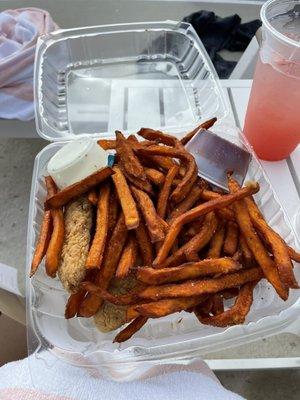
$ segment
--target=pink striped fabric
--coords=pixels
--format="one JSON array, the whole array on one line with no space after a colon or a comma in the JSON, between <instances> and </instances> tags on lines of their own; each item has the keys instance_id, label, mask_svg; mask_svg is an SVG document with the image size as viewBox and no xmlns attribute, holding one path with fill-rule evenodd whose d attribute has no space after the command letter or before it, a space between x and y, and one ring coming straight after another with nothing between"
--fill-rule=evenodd
<instances>
[{"instance_id":1,"label":"pink striped fabric","mask_svg":"<svg viewBox=\"0 0 300 400\"><path fill-rule=\"evenodd\" d=\"M17 389L11 388L13 389L6 389L0 390L0 399L3 400L74 400L69 397L63 397L58 395L54 395L50 394L51 395L44 394L39 391L39 392L29 389Z\"/></svg>"},{"instance_id":2,"label":"pink striped fabric","mask_svg":"<svg viewBox=\"0 0 300 400\"><path fill-rule=\"evenodd\" d=\"M20 8L22 9L7 10L0 13L0 118L28 120L34 118L33 97L33 70L35 51L37 39L40 35L49 33L58 28L47 11L36 8Z\"/></svg>"}]
</instances>

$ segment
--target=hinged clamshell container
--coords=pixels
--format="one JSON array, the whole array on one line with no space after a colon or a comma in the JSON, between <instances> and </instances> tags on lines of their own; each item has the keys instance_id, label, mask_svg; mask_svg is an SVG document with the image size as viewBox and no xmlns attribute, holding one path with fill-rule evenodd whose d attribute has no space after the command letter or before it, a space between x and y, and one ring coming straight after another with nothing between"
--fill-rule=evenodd
<instances>
[{"instance_id":1,"label":"hinged clamshell container","mask_svg":"<svg viewBox=\"0 0 300 400\"><path fill-rule=\"evenodd\" d=\"M57 31L40 38L36 54L35 77L36 115L37 130L40 136L52 142L37 155L34 167L29 214L27 246L27 267L29 272L31 260L41 221L45 196L44 178L48 161L66 142L88 135L94 138L113 136L114 129L119 129L127 133L135 132L143 126L158 128L180 135L208 118L218 117L218 123L214 126L213 131L233 140L242 142L251 151L238 130L230 125L231 111L205 49L192 27L186 23L168 21L160 22L102 26ZM149 365L155 363L185 362L202 354L241 344L283 331L299 332L299 324L294 325L300 310L299 292L292 290L288 301L283 302L265 280L261 281L254 291L254 302L245 324L224 329L201 325L193 315L188 313L175 314L158 320L151 320L127 342L120 344L111 343L115 333L100 333L95 327L92 319L77 318L69 320L64 319L64 309L68 295L63 289L58 279L51 279L46 276L42 265L37 274L27 282L27 313L30 360L34 358L54 369L57 357L77 366L99 369L102 374L116 380L124 380L135 377ZM253 154L247 178L257 180L262 188L255 198L270 225L292 246L296 245L293 230L259 162ZM296 267L295 272L300 281L300 269ZM40 363L30 363L32 369ZM32 370L33 381L37 371Z\"/></svg>"}]
</instances>

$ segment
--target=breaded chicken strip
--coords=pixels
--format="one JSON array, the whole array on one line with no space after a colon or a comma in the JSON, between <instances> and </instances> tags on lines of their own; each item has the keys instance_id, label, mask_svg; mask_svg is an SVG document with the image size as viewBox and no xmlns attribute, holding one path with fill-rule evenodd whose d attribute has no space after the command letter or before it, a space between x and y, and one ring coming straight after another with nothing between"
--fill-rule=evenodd
<instances>
[{"instance_id":1,"label":"breaded chicken strip","mask_svg":"<svg viewBox=\"0 0 300 400\"><path fill-rule=\"evenodd\" d=\"M94 318L94 322L98 330L105 333L106 332L112 331L122 326L126 321L126 306L118 306L105 301L102 306L100 310L95 314ZM120 295L125 294L131 291L138 285L137 281L133 276L129 276L123 279L113 279L110 285L109 292L115 295Z\"/></svg>"},{"instance_id":2,"label":"breaded chicken strip","mask_svg":"<svg viewBox=\"0 0 300 400\"><path fill-rule=\"evenodd\" d=\"M67 205L64 216L65 224L65 232L60 264L58 268L58 275L65 289L70 292L75 292L78 286L84 278L86 273L85 263L88 253L90 241L92 222L93 212L92 207L86 196L82 196Z\"/></svg>"}]
</instances>

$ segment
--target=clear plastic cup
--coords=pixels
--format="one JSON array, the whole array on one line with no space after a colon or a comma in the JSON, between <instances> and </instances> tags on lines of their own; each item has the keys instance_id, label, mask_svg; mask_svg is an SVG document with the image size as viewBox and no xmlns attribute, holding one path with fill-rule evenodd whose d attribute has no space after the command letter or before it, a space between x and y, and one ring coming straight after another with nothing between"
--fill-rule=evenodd
<instances>
[{"instance_id":1,"label":"clear plastic cup","mask_svg":"<svg viewBox=\"0 0 300 400\"><path fill-rule=\"evenodd\" d=\"M253 84L244 127L244 133L259 157L265 160L275 161L287 158L300 142L300 0L270 0L262 6L261 13L263 38L255 71Z\"/></svg>"}]
</instances>

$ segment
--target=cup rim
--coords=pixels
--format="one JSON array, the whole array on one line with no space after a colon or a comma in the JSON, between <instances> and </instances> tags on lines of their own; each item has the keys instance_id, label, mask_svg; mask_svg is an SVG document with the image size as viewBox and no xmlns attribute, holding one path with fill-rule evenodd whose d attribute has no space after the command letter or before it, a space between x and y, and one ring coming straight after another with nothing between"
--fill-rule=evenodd
<instances>
[{"instance_id":1,"label":"cup rim","mask_svg":"<svg viewBox=\"0 0 300 400\"><path fill-rule=\"evenodd\" d=\"M263 5L260 12L260 17L262 21L264 26L266 26L271 33L280 40L281 40L290 45L300 48L300 41L297 41L290 38L281 33L273 27L269 21L266 16L267 8L268 10L269 6L276 2L278 2L278 0L270 0L263 4ZM291 3L291 1L281 1L281 3ZM296 0L292 1L295 3L299 3L300 5L300 1Z\"/></svg>"}]
</instances>

